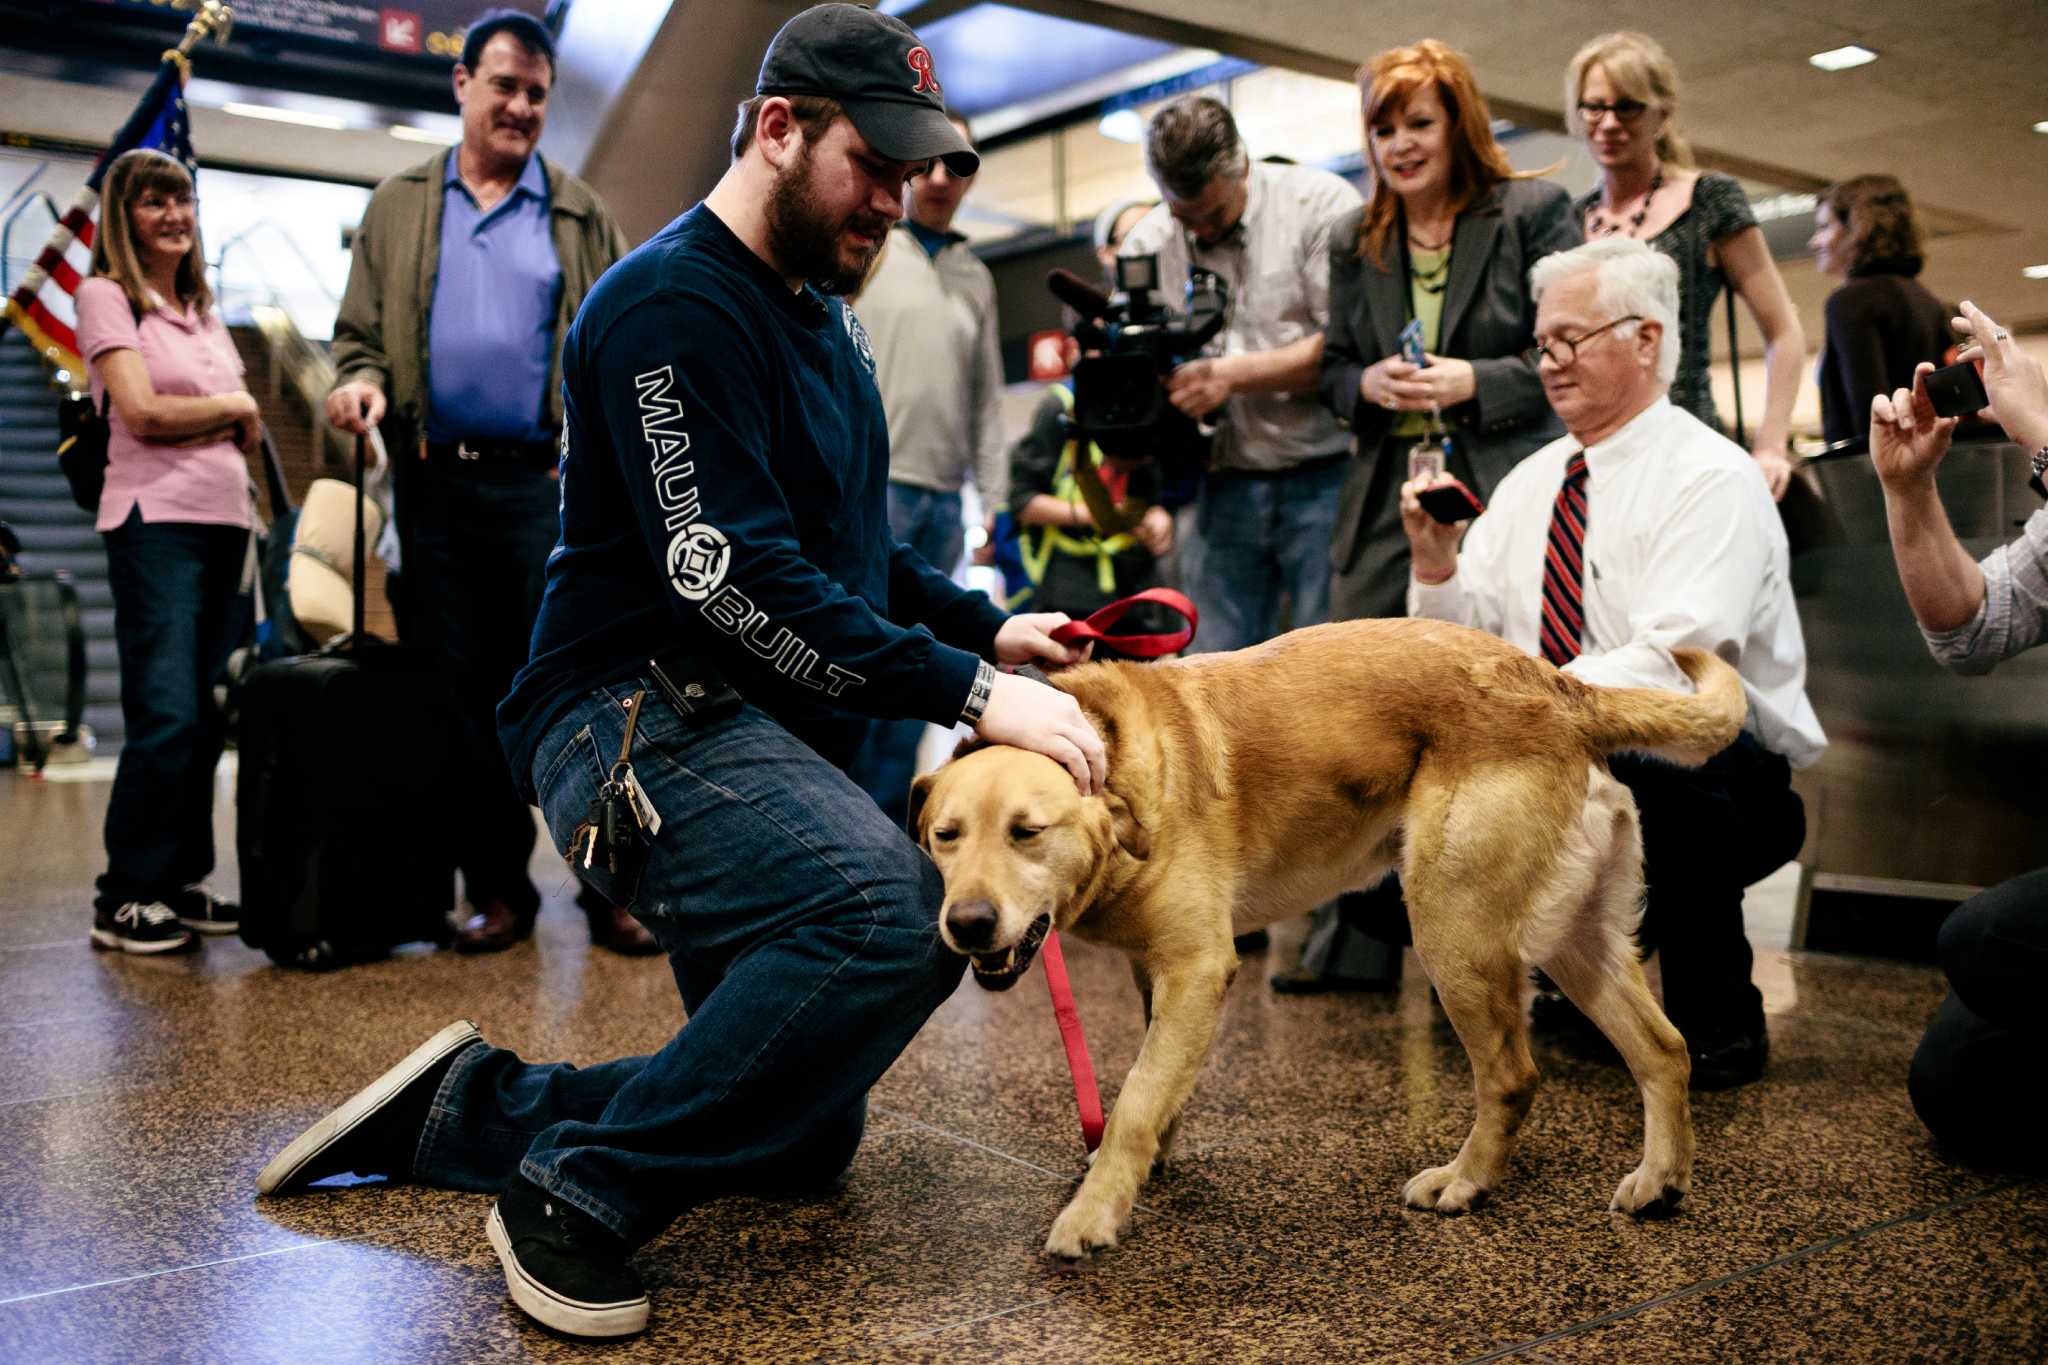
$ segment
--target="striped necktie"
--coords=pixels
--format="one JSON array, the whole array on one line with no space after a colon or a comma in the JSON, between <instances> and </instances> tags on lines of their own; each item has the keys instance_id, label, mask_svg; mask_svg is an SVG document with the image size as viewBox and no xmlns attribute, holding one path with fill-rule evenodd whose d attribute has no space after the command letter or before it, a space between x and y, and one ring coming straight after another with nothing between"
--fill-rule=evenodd
<instances>
[{"instance_id":1,"label":"striped necktie","mask_svg":"<svg viewBox=\"0 0 2048 1365\"><path fill-rule=\"evenodd\" d=\"M1583 450L1571 456L1555 503L1546 550L1542 583L1541 654L1552 665L1563 666L1580 653L1583 630L1583 549L1588 518L1585 490L1587 467Z\"/></svg>"}]
</instances>

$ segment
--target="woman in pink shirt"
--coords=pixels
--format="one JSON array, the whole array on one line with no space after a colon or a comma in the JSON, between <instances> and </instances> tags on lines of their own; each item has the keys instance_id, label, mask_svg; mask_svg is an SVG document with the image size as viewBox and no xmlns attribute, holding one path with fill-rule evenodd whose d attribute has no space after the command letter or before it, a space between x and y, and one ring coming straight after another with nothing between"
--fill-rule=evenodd
<instances>
[{"instance_id":1,"label":"woman in pink shirt","mask_svg":"<svg viewBox=\"0 0 2048 1365\"><path fill-rule=\"evenodd\" d=\"M212 786L227 727L212 690L244 626L239 589L252 519L244 454L256 447L260 425L257 405L242 383L240 362L207 288L191 177L177 160L155 151L132 151L117 159L107 173L91 278L80 285L76 300L80 352L89 365L95 402L110 394L109 464L96 524L107 546L126 731L104 829L109 866L99 881L91 943L97 948L143 953L183 952L198 946L194 933L230 933L238 927L238 909L199 888L213 869Z\"/></svg>"}]
</instances>

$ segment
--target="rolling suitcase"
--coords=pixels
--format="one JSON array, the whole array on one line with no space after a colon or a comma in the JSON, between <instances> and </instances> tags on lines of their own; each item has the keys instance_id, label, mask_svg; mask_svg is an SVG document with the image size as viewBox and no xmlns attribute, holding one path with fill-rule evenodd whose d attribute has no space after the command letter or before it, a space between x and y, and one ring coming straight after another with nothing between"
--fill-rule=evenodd
<instances>
[{"instance_id":1,"label":"rolling suitcase","mask_svg":"<svg viewBox=\"0 0 2048 1365\"><path fill-rule=\"evenodd\" d=\"M354 544L352 632L321 652L265 662L248 672L241 695L237 808L243 939L280 963L318 970L381 957L398 944L422 940L446 943L454 888L454 857L439 820L456 723L450 686L431 660L419 652L367 636L364 629L363 438L356 443L357 515Z\"/></svg>"}]
</instances>

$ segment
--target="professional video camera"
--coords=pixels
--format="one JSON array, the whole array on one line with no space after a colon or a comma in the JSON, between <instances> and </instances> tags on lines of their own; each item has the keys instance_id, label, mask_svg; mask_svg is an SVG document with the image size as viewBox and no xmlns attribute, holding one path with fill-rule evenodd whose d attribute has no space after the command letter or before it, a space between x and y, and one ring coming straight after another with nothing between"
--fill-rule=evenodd
<instances>
[{"instance_id":1,"label":"professional video camera","mask_svg":"<svg viewBox=\"0 0 2048 1365\"><path fill-rule=\"evenodd\" d=\"M1099 446L1106 454L1128 460L1159 459L1169 476L1199 470L1206 463L1209 441L1196 420L1178 411L1167 399L1163 380L1179 365L1195 357L1223 327L1229 306L1228 286L1212 271L1192 270L1187 285L1185 314L1172 313L1156 296L1158 265L1155 255L1118 258L1116 294L1107 296L1068 270L1054 269L1046 280L1051 292L1082 316L1072 333L1084 355L1073 371L1075 433Z\"/></svg>"}]
</instances>

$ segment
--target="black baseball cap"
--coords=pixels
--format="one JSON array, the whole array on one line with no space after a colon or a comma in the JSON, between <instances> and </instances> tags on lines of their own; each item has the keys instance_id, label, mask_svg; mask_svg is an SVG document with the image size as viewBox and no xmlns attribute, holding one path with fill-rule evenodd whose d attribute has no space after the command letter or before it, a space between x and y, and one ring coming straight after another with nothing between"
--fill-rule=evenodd
<instances>
[{"instance_id":1,"label":"black baseball cap","mask_svg":"<svg viewBox=\"0 0 2048 1365\"><path fill-rule=\"evenodd\" d=\"M842 106L862 136L879 153L893 161L918 162L937 158L957 177L974 175L980 159L948 117L930 51L905 23L861 5L836 3L813 6L787 22L768 46L756 85L757 95L803 95L829 97Z\"/></svg>"}]
</instances>

